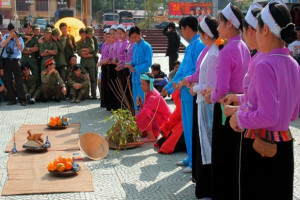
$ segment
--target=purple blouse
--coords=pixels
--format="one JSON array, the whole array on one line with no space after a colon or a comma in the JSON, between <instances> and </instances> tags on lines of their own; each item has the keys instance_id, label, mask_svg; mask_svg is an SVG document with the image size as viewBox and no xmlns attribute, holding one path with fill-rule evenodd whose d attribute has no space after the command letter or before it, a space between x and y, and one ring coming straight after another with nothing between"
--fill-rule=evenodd
<instances>
[{"instance_id":1,"label":"purple blouse","mask_svg":"<svg viewBox=\"0 0 300 200\"><path fill-rule=\"evenodd\" d=\"M117 55L118 61L121 61L121 66L124 67L125 63L125 59L126 49L129 43L129 42L126 38L123 43L121 40L117 51Z\"/></svg>"},{"instance_id":2,"label":"purple blouse","mask_svg":"<svg viewBox=\"0 0 300 200\"><path fill-rule=\"evenodd\" d=\"M248 92L248 109L244 110L239 110L237 113L237 122L240 129L263 129L271 131L284 131L288 130L290 122L291 121L298 119L300 99L300 71L298 63L289 55L289 48L277 48L268 53L264 59L256 65L254 73L247 90Z\"/></svg>"},{"instance_id":3,"label":"purple blouse","mask_svg":"<svg viewBox=\"0 0 300 200\"><path fill-rule=\"evenodd\" d=\"M104 60L108 57L109 47L110 47L108 42L104 42L101 49L101 57L100 62L102 62Z\"/></svg>"},{"instance_id":4,"label":"purple blouse","mask_svg":"<svg viewBox=\"0 0 300 200\"><path fill-rule=\"evenodd\" d=\"M119 39L111 45L109 53L109 58L112 60L118 57L118 48L120 44L120 40Z\"/></svg>"},{"instance_id":5,"label":"purple blouse","mask_svg":"<svg viewBox=\"0 0 300 200\"><path fill-rule=\"evenodd\" d=\"M249 62L250 58L250 53L245 43L241 40L241 36L233 36L229 41L225 47L220 51L218 61L217 70L216 68L217 74L217 78L216 87L213 91L211 95L211 102L215 103L225 96L228 93L243 93L243 79L248 69Z\"/></svg>"},{"instance_id":6,"label":"purple blouse","mask_svg":"<svg viewBox=\"0 0 300 200\"><path fill-rule=\"evenodd\" d=\"M125 59L125 63L130 63L132 60L133 48L135 44L135 42L131 42L133 43L128 43L128 47L127 45L125 52L126 51Z\"/></svg>"},{"instance_id":7,"label":"purple blouse","mask_svg":"<svg viewBox=\"0 0 300 200\"><path fill-rule=\"evenodd\" d=\"M265 58L266 54L263 53L258 51L251 59L250 58L248 70L243 80L243 89L244 93L243 94L238 96L239 103L240 105L239 109L244 109L247 107L248 95L248 87L253 76L256 65Z\"/></svg>"},{"instance_id":8,"label":"purple blouse","mask_svg":"<svg viewBox=\"0 0 300 200\"><path fill-rule=\"evenodd\" d=\"M200 54L197 60L196 65L196 69L195 73L191 75L186 77L186 81L190 84L199 82L199 78L200 66L202 61L204 57L208 51L210 47L208 46L206 46Z\"/></svg>"}]
</instances>

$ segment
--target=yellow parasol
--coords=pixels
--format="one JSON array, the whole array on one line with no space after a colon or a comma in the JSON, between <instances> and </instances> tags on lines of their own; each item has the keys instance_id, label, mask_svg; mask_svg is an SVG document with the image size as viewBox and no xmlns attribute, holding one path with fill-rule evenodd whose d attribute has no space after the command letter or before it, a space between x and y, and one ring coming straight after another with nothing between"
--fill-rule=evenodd
<instances>
[{"instance_id":1,"label":"yellow parasol","mask_svg":"<svg viewBox=\"0 0 300 200\"><path fill-rule=\"evenodd\" d=\"M79 41L80 39L79 30L82 28L86 28L85 24L80 20L76 18L72 17L66 17L57 21L54 26L59 30L59 31L61 35L61 32L59 28L60 23L64 22L65 23L66 23L68 28L67 32L75 38L75 42Z\"/></svg>"}]
</instances>

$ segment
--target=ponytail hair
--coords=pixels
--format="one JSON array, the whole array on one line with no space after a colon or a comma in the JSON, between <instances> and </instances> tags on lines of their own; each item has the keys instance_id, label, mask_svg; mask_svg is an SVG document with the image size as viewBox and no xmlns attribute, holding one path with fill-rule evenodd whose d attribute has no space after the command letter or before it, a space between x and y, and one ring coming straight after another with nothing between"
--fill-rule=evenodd
<instances>
[{"instance_id":1,"label":"ponytail hair","mask_svg":"<svg viewBox=\"0 0 300 200\"><path fill-rule=\"evenodd\" d=\"M295 30L295 25L290 22L292 22L290 14L287 8L284 6L280 4L276 3L268 5L272 16L276 22L281 28L280 36L282 41L283 41L288 44L292 43L293 41L297 40L297 34ZM261 29L264 25L264 23L262 20L261 15L259 15L258 20L258 25Z\"/></svg>"}]
</instances>

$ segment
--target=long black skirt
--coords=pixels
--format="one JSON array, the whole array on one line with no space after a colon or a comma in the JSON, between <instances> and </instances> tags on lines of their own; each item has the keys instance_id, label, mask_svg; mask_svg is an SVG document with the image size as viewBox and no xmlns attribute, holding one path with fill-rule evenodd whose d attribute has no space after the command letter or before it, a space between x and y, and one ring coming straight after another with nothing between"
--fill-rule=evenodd
<instances>
[{"instance_id":1,"label":"long black skirt","mask_svg":"<svg viewBox=\"0 0 300 200\"><path fill-rule=\"evenodd\" d=\"M193 135L192 148L193 146L192 152L193 150L192 159L192 167L193 171L192 175L194 180L196 183L195 194L198 199L204 198L205 197L210 198L211 196L211 164L203 165L202 160L201 148L200 144L199 131L198 124L198 120L197 103L196 105L194 104L193 125Z\"/></svg>"},{"instance_id":2,"label":"long black skirt","mask_svg":"<svg viewBox=\"0 0 300 200\"><path fill-rule=\"evenodd\" d=\"M243 138L242 142L241 165L241 200L293 200L293 183L294 169L293 146L293 141L275 143L277 144L277 153L273 158L269 158L263 157L255 151L252 146L254 141L255 140Z\"/></svg>"},{"instance_id":3,"label":"long black skirt","mask_svg":"<svg viewBox=\"0 0 300 200\"><path fill-rule=\"evenodd\" d=\"M222 111L219 103L216 103L214 107L213 132L212 130L212 198L215 200L237 200L239 196L238 171L238 166L239 148L241 140L241 133L236 132L230 127L229 123L230 117L226 117L226 122L224 126L222 124Z\"/></svg>"},{"instance_id":4,"label":"long black skirt","mask_svg":"<svg viewBox=\"0 0 300 200\"><path fill-rule=\"evenodd\" d=\"M117 74L115 69L116 65L109 64L108 66L107 64L107 80L108 84L107 91L107 97L106 108L109 112L111 109L115 110L118 108L118 104L119 104L118 100L115 94L116 78L116 74Z\"/></svg>"},{"instance_id":5,"label":"long black skirt","mask_svg":"<svg viewBox=\"0 0 300 200\"><path fill-rule=\"evenodd\" d=\"M119 98L118 105L117 103L118 108L127 108L130 110L131 107L134 111L133 105L134 105L132 96L130 92L131 88L132 90L131 81L130 73L129 69L125 68L117 72L116 75L117 79L121 81L120 82L122 87L123 92L117 92L119 93ZM125 92L125 96L124 93L122 93ZM130 105L127 105L128 104Z\"/></svg>"},{"instance_id":6,"label":"long black skirt","mask_svg":"<svg viewBox=\"0 0 300 200\"><path fill-rule=\"evenodd\" d=\"M102 107L106 107L107 101L107 92L109 85L108 87L107 71L107 65L101 65L101 91L100 95L101 95L100 101L101 99L101 104L100 106Z\"/></svg>"}]
</instances>

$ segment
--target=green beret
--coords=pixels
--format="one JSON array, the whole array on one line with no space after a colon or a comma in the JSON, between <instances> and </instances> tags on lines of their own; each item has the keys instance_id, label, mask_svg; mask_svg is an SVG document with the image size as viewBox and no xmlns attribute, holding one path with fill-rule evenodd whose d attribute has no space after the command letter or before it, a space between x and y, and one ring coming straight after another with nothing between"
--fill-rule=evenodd
<instances>
[{"instance_id":1,"label":"green beret","mask_svg":"<svg viewBox=\"0 0 300 200\"><path fill-rule=\"evenodd\" d=\"M32 28L33 30L38 29L40 29L40 26L37 24L33 24Z\"/></svg>"},{"instance_id":2,"label":"green beret","mask_svg":"<svg viewBox=\"0 0 300 200\"><path fill-rule=\"evenodd\" d=\"M53 36L57 36L60 35L59 30L57 28L53 28L55 29L52 29L52 34Z\"/></svg>"},{"instance_id":3,"label":"green beret","mask_svg":"<svg viewBox=\"0 0 300 200\"><path fill-rule=\"evenodd\" d=\"M44 31L44 33L52 33L52 29L50 27L46 27Z\"/></svg>"},{"instance_id":4,"label":"green beret","mask_svg":"<svg viewBox=\"0 0 300 200\"><path fill-rule=\"evenodd\" d=\"M94 28L91 26L87 26L87 33L90 34L94 34Z\"/></svg>"}]
</instances>

